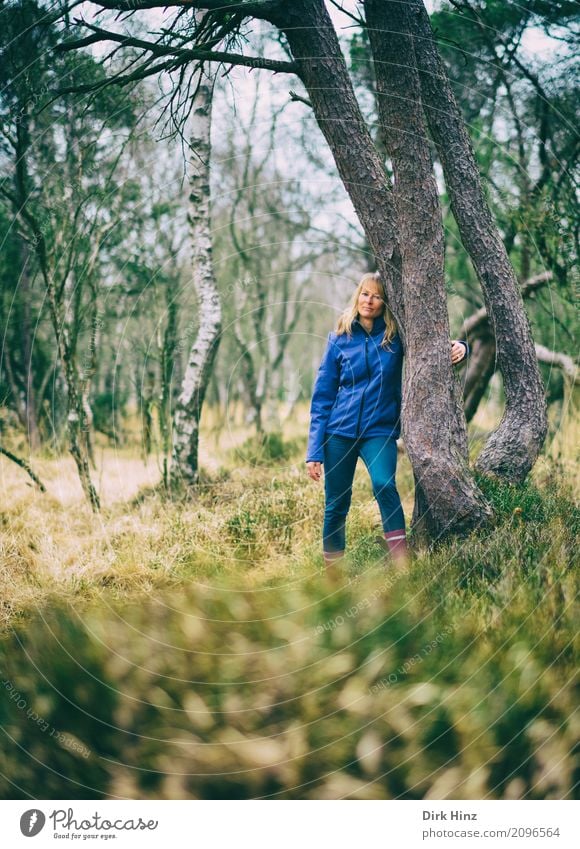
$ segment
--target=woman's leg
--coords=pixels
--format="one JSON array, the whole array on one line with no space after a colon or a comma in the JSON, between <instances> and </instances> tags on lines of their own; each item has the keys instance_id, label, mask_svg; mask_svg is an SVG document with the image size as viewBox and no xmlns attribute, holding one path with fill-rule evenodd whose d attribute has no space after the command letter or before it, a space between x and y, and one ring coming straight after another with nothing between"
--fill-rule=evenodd
<instances>
[{"instance_id":1,"label":"woman's leg","mask_svg":"<svg viewBox=\"0 0 580 849\"><path fill-rule=\"evenodd\" d=\"M361 440L360 449L360 455L365 463L370 475L374 495L378 503L381 514L384 536L392 558L401 563L406 562L408 555L404 516L400 498L396 486L397 445L395 438L375 437Z\"/></svg>"},{"instance_id":2,"label":"woman's leg","mask_svg":"<svg viewBox=\"0 0 580 849\"><path fill-rule=\"evenodd\" d=\"M358 455L358 447L357 440L329 433L324 446L324 470L325 504L323 531L323 551L326 565L343 556L345 548L345 522L351 504L352 486Z\"/></svg>"}]
</instances>

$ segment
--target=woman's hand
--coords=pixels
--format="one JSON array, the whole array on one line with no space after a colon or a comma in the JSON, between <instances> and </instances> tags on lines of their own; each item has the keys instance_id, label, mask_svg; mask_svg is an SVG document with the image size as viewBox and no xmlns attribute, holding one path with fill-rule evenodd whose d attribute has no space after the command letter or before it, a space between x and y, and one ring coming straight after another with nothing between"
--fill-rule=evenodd
<instances>
[{"instance_id":1,"label":"woman's hand","mask_svg":"<svg viewBox=\"0 0 580 849\"><path fill-rule=\"evenodd\" d=\"M453 366L454 365L460 362L464 358L466 353L466 349L464 345L460 342L454 339L452 342L451 357Z\"/></svg>"},{"instance_id":2,"label":"woman's hand","mask_svg":"<svg viewBox=\"0 0 580 849\"><path fill-rule=\"evenodd\" d=\"M307 463L307 468L309 476L312 480L317 481L321 480L321 468L322 464L320 462L312 461Z\"/></svg>"}]
</instances>

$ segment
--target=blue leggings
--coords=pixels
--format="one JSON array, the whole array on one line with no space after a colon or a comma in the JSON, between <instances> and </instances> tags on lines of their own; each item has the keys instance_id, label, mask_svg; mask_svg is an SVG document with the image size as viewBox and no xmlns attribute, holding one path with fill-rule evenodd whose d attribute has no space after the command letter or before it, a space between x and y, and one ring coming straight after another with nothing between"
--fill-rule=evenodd
<instances>
[{"instance_id":1,"label":"blue leggings","mask_svg":"<svg viewBox=\"0 0 580 849\"><path fill-rule=\"evenodd\" d=\"M356 465L360 454L370 475L374 495L379 505L384 533L405 528L404 516L395 481L397 454L396 439L391 437L348 438L335 434L327 434L324 449L324 467L325 507L323 531L323 551L328 552L345 551L345 522L351 504L352 486Z\"/></svg>"}]
</instances>

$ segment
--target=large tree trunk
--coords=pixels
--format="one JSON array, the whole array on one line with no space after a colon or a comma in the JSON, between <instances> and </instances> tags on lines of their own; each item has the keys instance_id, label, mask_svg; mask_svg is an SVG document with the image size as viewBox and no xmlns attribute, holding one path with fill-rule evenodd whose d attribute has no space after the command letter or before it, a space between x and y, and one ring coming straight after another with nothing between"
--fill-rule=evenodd
<instances>
[{"instance_id":1,"label":"large tree trunk","mask_svg":"<svg viewBox=\"0 0 580 849\"><path fill-rule=\"evenodd\" d=\"M403 338L407 358L404 405L404 421L407 448L419 487L418 515L422 516L431 534L438 535L449 530L464 531L479 525L489 513L454 442L451 423L454 415L448 322L443 287L430 286L427 275L434 269L441 278L442 249L441 236L437 231L437 199L426 142L419 142L411 157L404 148L412 141L413 133L401 143L405 120L399 121L390 138L396 151L398 174L395 204L383 166L360 111L334 29L322 0L301 0L288 5L275 21L286 34L302 80L308 91L317 120L333 154L337 166L376 258L378 267L385 282L390 304ZM404 218L404 247L402 256L396 230L397 212ZM420 164L421 176L412 172ZM418 214L408 208L418 204ZM430 243L426 251L423 238Z\"/></svg>"},{"instance_id":2,"label":"large tree trunk","mask_svg":"<svg viewBox=\"0 0 580 849\"><path fill-rule=\"evenodd\" d=\"M512 482L521 482L531 469L541 449L547 430L547 417L543 386L535 354L531 333L516 278L497 227L486 200L472 146L458 106L451 89L445 68L435 45L428 15L421 0L407 0L412 16L414 42L426 116L441 159L452 209L464 246L469 254L481 284L485 303L492 322L497 348L497 363L503 377L506 399L505 411L499 426L490 436L477 462L479 470L498 475Z\"/></svg>"},{"instance_id":3,"label":"large tree trunk","mask_svg":"<svg viewBox=\"0 0 580 849\"><path fill-rule=\"evenodd\" d=\"M468 469L467 430L459 399L460 391L452 370L450 354L450 334L444 280L444 252L442 216L423 115L418 74L404 3L381 0L365 0L364 6L373 58L381 127L394 172L394 195L402 263L402 285L406 320L406 355L403 416L405 445L413 463L415 490L414 528L418 530L424 527L433 537L445 531L447 516L457 516L462 527L481 523L489 513Z\"/></svg>"},{"instance_id":4,"label":"large tree trunk","mask_svg":"<svg viewBox=\"0 0 580 849\"><path fill-rule=\"evenodd\" d=\"M191 131L190 215L189 219L193 249L192 264L192 276L199 303L199 329L190 352L180 395L176 405L173 440L173 460L171 474L172 480L194 485L198 479L198 461L199 427L202 406L211 371L219 343L221 328L221 309L219 295L213 276L210 216L210 165L211 143L210 138L213 83L206 75L202 73L193 101Z\"/></svg>"},{"instance_id":5,"label":"large tree trunk","mask_svg":"<svg viewBox=\"0 0 580 849\"><path fill-rule=\"evenodd\" d=\"M308 92L316 120L332 152L338 171L352 202L374 255L388 294L389 304L405 342L404 304L401 285L401 261L396 231L394 202L383 163L375 147L359 107L333 25L322 0L296 0L291 3L281 4L279 10L270 14L270 18L285 34L297 64L298 73Z\"/></svg>"}]
</instances>

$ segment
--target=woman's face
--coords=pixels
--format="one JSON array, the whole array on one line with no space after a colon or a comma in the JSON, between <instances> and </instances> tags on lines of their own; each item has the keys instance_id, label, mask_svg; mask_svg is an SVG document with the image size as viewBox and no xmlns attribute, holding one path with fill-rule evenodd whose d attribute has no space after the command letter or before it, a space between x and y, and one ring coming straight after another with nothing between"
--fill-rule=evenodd
<instances>
[{"instance_id":1,"label":"woman's face","mask_svg":"<svg viewBox=\"0 0 580 849\"><path fill-rule=\"evenodd\" d=\"M357 308L360 316L364 318L374 319L382 314L384 307L384 303L378 285L371 282L369 284L365 284L362 288L358 298Z\"/></svg>"}]
</instances>

